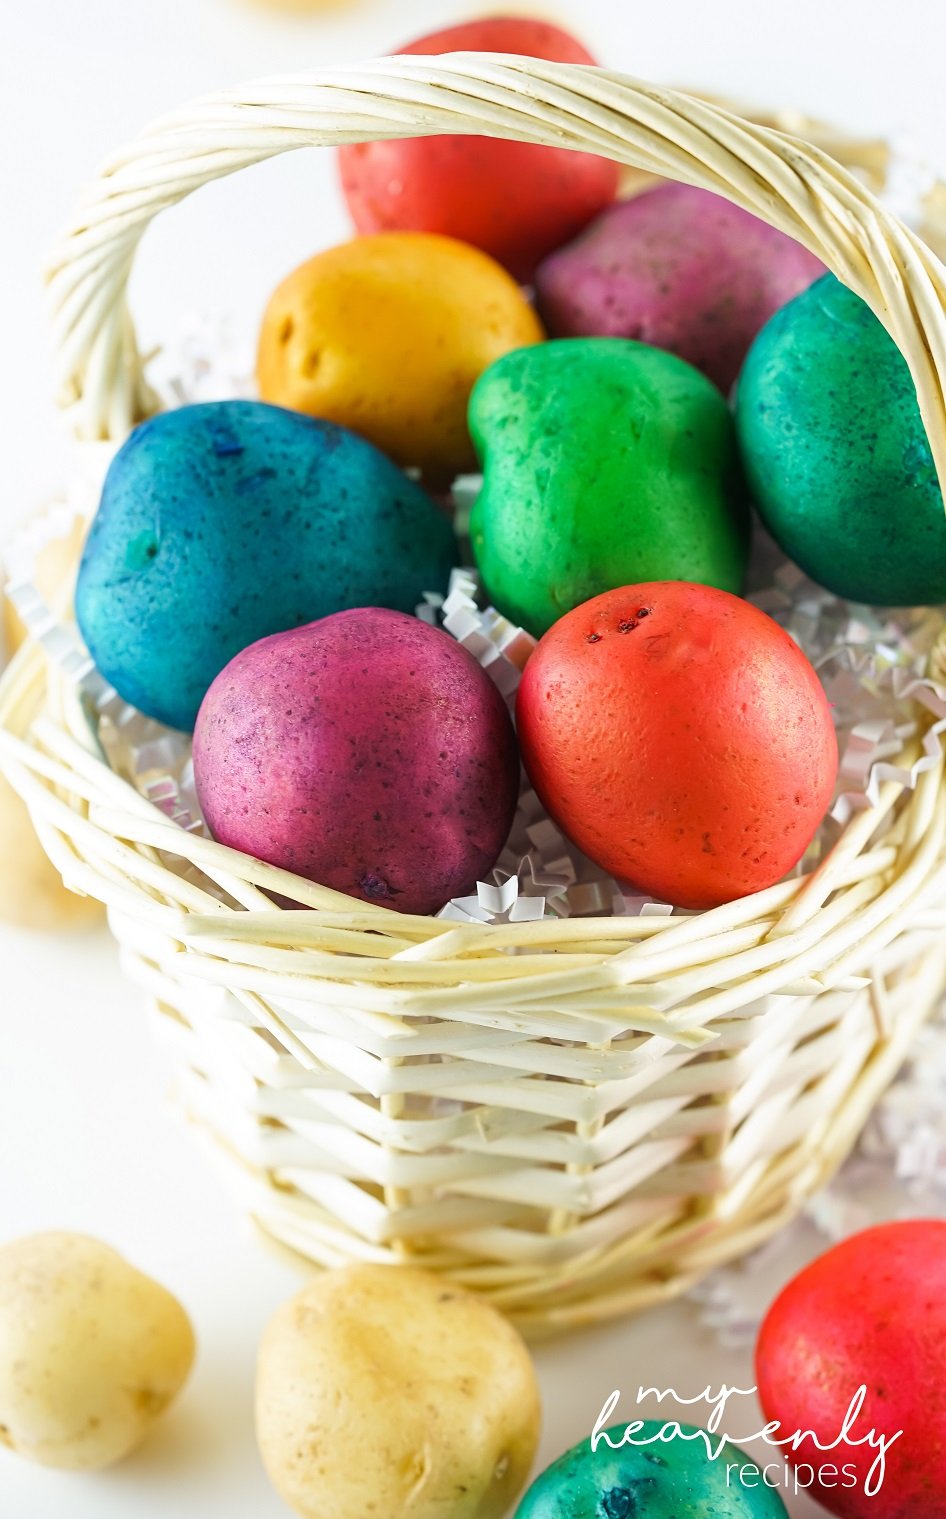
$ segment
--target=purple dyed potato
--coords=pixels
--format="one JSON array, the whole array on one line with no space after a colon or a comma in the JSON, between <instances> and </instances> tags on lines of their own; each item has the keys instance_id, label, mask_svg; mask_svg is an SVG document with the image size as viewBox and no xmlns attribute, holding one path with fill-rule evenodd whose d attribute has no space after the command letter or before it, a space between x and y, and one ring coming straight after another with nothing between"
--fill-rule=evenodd
<instances>
[{"instance_id":1,"label":"purple dyed potato","mask_svg":"<svg viewBox=\"0 0 946 1519\"><path fill-rule=\"evenodd\" d=\"M576 240L546 258L538 268L535 284L540 315L551 337L614 336L634 339L670 351L692 363L728 394L754 336L775 312L826 272L819 259L792 239L714 193L668 182L603 211Z\"/></svg>"},{"instance_id":2,"label":"purple dyed potato","mask_svg":"<svg viewBox=\"0 0 946 1519\"><path fill-rule=\"evenodd\" d=\"M400 612L360 607L260 640L238 654L213 681L201 706L193 736L196 786L206 820L216 840L353 897L410 913L433 913L454 896L469 893L494 864L508 836L518 795L519 753L510 717L497 688L473 657L448 635Z\"/></svg>"}]
</instances>

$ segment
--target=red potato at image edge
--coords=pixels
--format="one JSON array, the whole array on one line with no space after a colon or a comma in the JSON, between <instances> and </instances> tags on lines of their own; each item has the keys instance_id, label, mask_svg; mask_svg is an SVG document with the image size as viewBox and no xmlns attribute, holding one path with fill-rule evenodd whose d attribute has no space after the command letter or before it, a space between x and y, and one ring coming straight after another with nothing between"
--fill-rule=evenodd
<instances>
[{"instance_id":1,"label":"red potato at image edge","mask_svg":"<svg viewBox=\"0 0 946 1519\"><path fill-rule=\"evenodd\" d=\"M812 1432L823 1446L837 1439L859 1387L866 1387L866 1397L849 1437L852 1442L873 1430L888 1440L880 1490L865 1494L868 1475L878 1456L877 1446L845 1444L821 1452L810 1438L785 1454L796 1468L812 1467L816 1478L807 1490L827 1511L844 1519L946 1519L946 1219L895 1222L868 1229L834 1247L795 1277L777 1298L763 1322L756 1349L756 1379L765 1418L778 1421L785 1436L795 1431ZM857 1486L836 1485L830 1467L856 1470Z\"/></svg>"},{"instance_id":2,"label":"red potato at image edge","mask_svg":"<svg viewBox=\"0 0 946 1519\"><path fill-rule=\"evenodd\" d=\"M775 884L798 861L818 828L831 799L837 771L837 746L830 708L817 676L797 644L768 615L728 592L684 582L655 582L609 591L566 614L541 640L525 668L516 706L522 758L539 797L564 832L595 862L641 891L684 908L706 909Z\"/></svg>"},{"instance_id":3,"label":"red potato at image edge","mask_svg":"<svg viewBox=\"0 0 946 1519\"><path fill-rule=\"evenodd\" d=\"M362 234L401 229L439 233L461 239L489 253L522 281L528 281L540 259L572 238L617 195L619 169L612 161L586 153L484 137L448 135L415 139L401 139L346 146L338 150L342 185L356 229ZM574 37L548 22L521 17L496 16L473 21L429 34L398 49L399 54L436 55L452 52L481 51L521 55L589 66L596 61Z\"/></svg>"}]
</instances>

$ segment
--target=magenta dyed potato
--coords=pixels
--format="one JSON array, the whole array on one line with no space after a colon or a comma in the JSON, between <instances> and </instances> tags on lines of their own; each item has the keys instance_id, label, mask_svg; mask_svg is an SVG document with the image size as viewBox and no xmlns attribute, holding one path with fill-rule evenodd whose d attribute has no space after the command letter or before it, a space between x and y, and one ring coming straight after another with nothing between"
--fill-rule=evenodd
<instances>
[{"instance_id":1,"label":"magenta dyed potato","mask_svg":"<svg viewBox=\"0 0 946 1519\"><path fill-rule=\"evenodd\" d=\"M469 893L494 864L510 828L518 791L518 751L509 713L496 687L471 655L446 634L402 613L360 607L260 640L236 656L213 681L199 711L194 736L194 766L198 793L208 826L218 841L349 895L414 914L435 912L454 896Z\"/></svg>"},{"instance_id":2,"label":"magenta dyed potato","mask_svg":"<svg viewBox=\"0 0 946 1519\"><path fill-rule=\"evenodd\" d=\"M694 187L667 183L604 210L576 240L543 260L536 274L536 288L540 315L551 337L612 336L631 338L675 353L699 368L726 393L732 387L753 338L774 312L826 272L818 259L790 238L721 197Z\"/></svg>"}]
</instances>

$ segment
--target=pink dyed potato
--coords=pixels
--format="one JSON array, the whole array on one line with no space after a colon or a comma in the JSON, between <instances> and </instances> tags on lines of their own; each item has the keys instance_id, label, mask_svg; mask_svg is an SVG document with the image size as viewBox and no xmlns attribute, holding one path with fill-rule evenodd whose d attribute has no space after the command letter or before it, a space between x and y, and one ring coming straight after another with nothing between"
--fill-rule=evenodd
<instances>
[{"instance_id":1,"label":"pink dyed potato","mask_svg":"<svg viewBox=\"0 0 946 1519\"><path fill-rule=\"evenodd\" d=\"M433 913L454 896L469 893L494 864L508 836L518 794L519 762L512 722L500 693L474 658L448 635L400 612L358 607L261 640L239 653L213 681L201 706L194 734L194 766L198 795L208 825L217 841L354 897L410 913Z\"/></svg>"},{"instance_id":2,"label":"pink dyed potato","mask_svg":"<svg viewBox=\"0 0 946 1519\"><path fill-rule=\"evenodd\" d=\"M667 183L606 209L572 242L542 261L535 280L539 312L550 336L616 336L635 339L675 353L697 367L727 393L734 382L753 338L773 313L826 272L819 259L788 237L721 197L694 187Z\"/></svg>"}]
</instances>

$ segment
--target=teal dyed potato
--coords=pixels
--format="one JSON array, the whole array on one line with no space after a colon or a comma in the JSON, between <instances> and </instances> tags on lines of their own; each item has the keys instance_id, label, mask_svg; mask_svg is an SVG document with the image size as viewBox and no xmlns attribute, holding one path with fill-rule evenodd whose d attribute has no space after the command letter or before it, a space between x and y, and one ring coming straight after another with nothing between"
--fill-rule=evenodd
<instances>
[{"instance_id":1,"label":"teal dyed potato","mask_svg":"<svg viewBox=\"0 0 946 1519\"><path fill-rule=\"evenodd\" d=\"M618 337L554 341L509 353L483 373L471 396L470 427L485 477L470 520L473 550L489 598L499 610L538 637L570 609L601 593L628 584L672 580L704 583L735 593L741 591L748 550L748 526L732 419L722 395L708 379L675 355Z\"/></svg>"},{"instance_id":2,"label":"teal dyed potato","mask_svg":"<svg viewBox=\"0 0 946 1519\"><path fill-rule=\"evenodd\" d=\"M258 402L237 400L182 407L137 427L111 464L80 566L76 592L76 619L97 666L125 700L171 727L190 730L210 683L234 655L260 638L365 604L411 613L425 591L444 591L457 554L453 528L425 493L370 444L337 425Z\"/></svg>"},{"instance_id":3,"label":"teal dyed potato","mask_svg":"<svg viewBox=\"0 0 946 1519\"><path fill-rule=\"evenodd\" d=\"M571 1449L544 1471L526 1492L513 1519L783 1519L787 1512L775 1489L764 1485L762 1473L747 1453L729 1444L715 1460L709 1458L707 1442L715 1451L720 1438L683 1424L665 1441L658 1438L666 1426L659 1420L641 1421L642 1427L631 1437L639 1443L611 1450L603 1436L594 1451L588 1438ZM618 1424L606 1433L617 1445L627 1426Z\"/></svg>"},{"instance_id":4,"label":"teal dyed potato","mask_svg":"<svg viewBox=\"0 0 946 1519\"><path fill-rule=\"evenodd\" d=\"M859 602L897 606L933 604L946 601L946 516L942 496L908 365L877 317L861 298L828 274L769 320L749 351L737 388L737 429L749 485L762 518L784 551L813 579L837 595Z\"/></svg>"}]
</instances>

